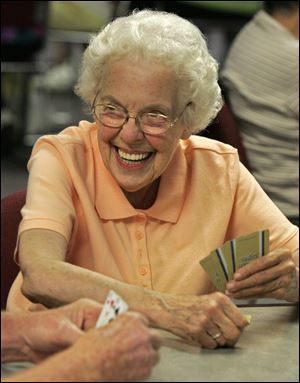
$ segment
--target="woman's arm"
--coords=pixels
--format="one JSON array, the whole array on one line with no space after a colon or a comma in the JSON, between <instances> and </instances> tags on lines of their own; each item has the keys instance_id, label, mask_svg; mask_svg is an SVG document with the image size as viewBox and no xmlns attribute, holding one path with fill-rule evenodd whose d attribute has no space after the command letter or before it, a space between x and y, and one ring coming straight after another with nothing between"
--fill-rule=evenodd
<instances>
[{"instance_id":1,"label":"woman's arm","mask_svg":"<svg viewBox=\"0 0 300 383\"><path fill-rule=\"evenodd\" d=\"M240 337L242 330L248 323L237 307L224 294L218 293L200 296L177 295L165 294L133 285L127 284L98 273L65 262L67 243L63 236L53 231L41 229L27 230L21 235L19 243L19 259L24 278L22 289L23 294L34 302L41 303L48 307L53 307L68 303L83 297L89 298L103 303L110 289L122 296L132 310L137 311L147 316L152 326L168 330L178 335L209 348L226 345L234 345ZM10 296L9 307L17 306L17 299L22 294L13 287ZM221 332L223 335L216 341L211 337Z\"/></svg>"}]
</instances>

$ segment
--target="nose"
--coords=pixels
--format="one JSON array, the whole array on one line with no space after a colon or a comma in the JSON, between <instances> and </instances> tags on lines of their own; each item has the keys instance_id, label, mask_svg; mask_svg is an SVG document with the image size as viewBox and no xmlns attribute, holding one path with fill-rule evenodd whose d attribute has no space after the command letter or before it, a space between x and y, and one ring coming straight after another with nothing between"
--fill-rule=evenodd
<instances>
[{"instance_id":1,"label":"nose","mask_svg":"<svg viewBox=\"0 0 300 383\"><path fill-rule=\"evenodd\" d=\"M121 136L124 141L125 142L129 143L137 141L142 140L144 136L142 131L138 125L138 123L135 115L129 115L127 120L123 126L120 132Z\"/></svg>"}]
</instances>

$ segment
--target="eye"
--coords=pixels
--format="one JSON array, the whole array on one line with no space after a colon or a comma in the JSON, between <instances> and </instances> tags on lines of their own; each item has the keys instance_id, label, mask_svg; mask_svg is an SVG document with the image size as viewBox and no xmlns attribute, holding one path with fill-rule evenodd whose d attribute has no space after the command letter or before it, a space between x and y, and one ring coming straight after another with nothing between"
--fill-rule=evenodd
<instances>
[{"instance_id":1,"label":"eye","mask_svg":"<svg viewBox=\"0 0 300 383\"><path fill-rule=\"evenodd\" d=\"M119 118L123 118L124 117L124 113L122 109L121 110L118 106L111 104L106 104L102 106L103 114L107 115L111 117Z\"/></svg>"},{"instance_id":2,"label":"eye","mask_svg":"<svg viewBox=\"0 0 300 383\"><path fill-rule=\"evenodd\" d=\"M161 126L165 125L168 120L168 118L164 115L159 112L148 112L143 115L143 122L146 124L153 126Z\"/></svg>"}]
</instances>

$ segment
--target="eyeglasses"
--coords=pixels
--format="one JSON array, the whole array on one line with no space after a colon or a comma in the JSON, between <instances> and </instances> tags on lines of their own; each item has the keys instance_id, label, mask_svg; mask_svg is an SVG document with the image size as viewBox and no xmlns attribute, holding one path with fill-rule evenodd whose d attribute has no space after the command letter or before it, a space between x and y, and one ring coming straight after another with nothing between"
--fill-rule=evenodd
<instances>
[{"instance_id":1,"label":"eyeglasses","mask_svg":"<svg viewBox=\"0 0 300 383\"><path fill-rule=\"evenodd\" d=\"M99 122L105 126L111 128L117 129L121 129L124 124L128 122L129 118L134 118L136 124L145 134L154 135L159 135L164 133L172 127L179 119L182 115L188 103L185 107L181 114L173 120L171 120L165 115L157 111L152 111L148 112L144 111L139 112L136 114L131 113L125 108L119 105L108 102L100 103L96 105L94 100L92 107L92 111Z\"/></svg>"}]
</instances>

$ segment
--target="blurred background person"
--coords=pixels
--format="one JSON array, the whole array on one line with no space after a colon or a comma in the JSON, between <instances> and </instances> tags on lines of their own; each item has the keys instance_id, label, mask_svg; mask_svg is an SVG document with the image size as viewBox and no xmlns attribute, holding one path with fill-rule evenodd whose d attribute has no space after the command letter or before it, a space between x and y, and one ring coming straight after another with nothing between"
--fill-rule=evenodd
<instances>
[{"instance_id":1,"label":"blurred background person","mask_svg":"<svg viewBox=\"0 0 300 383\"><path fill-rule=\"evenodd\" d=\"M299 135L299 1L264 1L263 7L239 33L230 49L221 74L222 84L231 107L238 121L243 141L253 174L266 192L282 211L294 224L299 225L298 191L299 187L298 167L299 155L298 139Z\"/></svg>"}]
</instances>

